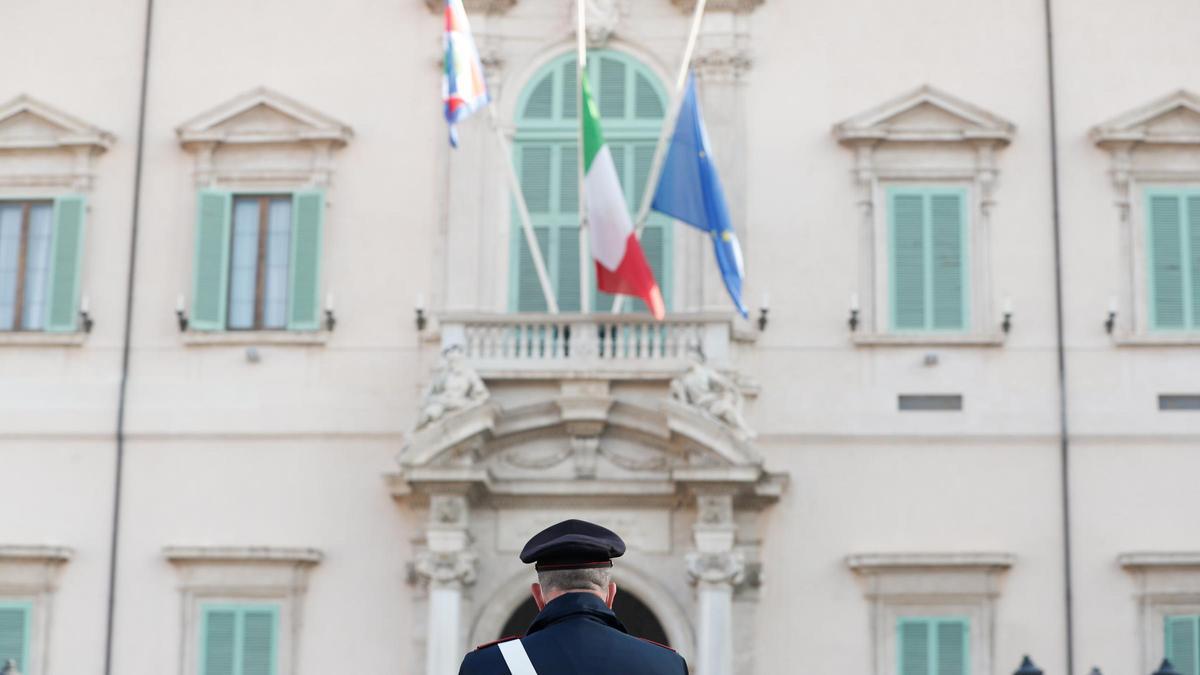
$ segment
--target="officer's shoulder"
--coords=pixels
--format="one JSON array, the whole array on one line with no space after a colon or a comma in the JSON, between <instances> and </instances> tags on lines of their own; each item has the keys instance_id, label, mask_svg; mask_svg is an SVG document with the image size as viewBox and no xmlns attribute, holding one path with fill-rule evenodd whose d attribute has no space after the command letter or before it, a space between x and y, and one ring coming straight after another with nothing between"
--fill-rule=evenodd
<instances>
[{"instance_id":1,"label":"officer's shoulder","mask_svg":"<svg viewBox=\"0 0 1200 675\"><path fill-rule=\"evenodd\" d=\"M500 638L496 640L478 645L475 649L476 652L482 650L510 641L519 639L523 636L517 635L513 635Z\"/></svg>"},{"instance_id":2,"label":"officer's shoulder","mask_svg":"<svg viewBox=\"0 0 1200 675\"><path fill-rule=\"evenodd\" d=\"M637 639L644 643L655 646L664 650L668 651L672 653L678 653L674 649L666 645L646 638L638 637Z\"/></svg>"}]
</instances>

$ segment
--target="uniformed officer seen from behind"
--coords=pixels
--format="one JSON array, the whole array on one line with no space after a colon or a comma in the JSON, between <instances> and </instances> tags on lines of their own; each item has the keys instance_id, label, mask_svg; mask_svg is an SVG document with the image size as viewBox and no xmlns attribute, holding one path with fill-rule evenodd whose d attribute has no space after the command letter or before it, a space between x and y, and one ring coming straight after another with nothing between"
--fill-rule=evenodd
<instances>
[{"instance_id":1,"label":"uniformed officer seen from behind","mask_svg":"<svg viewBox=\"0 0 1200 675\"><path fill-rule=\"evenodd\" d=\"M631 636L612 610L617 588L611 577L612 559L625 554L625 544L617 534L603 527L580 520L567 520L545 529L530 540L521 553L522 563L535 563L538 581L530 587L539 611L524 637L511 637L481 646L466 656L458 675L687 675L686 661L671 648Z\"/></svg>"}]
</instances>

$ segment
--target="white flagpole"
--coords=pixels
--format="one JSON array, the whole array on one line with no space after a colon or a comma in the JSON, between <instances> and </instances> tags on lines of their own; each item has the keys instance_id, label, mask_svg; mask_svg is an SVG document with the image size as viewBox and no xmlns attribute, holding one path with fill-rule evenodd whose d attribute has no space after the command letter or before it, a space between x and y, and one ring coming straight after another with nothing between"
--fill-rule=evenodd
<instances>
[{"instance_id":1,"label":"white flagpole","mask_svg":"<svg viewBox=\"0 0 1200 675\"><path fill-rule=\"evenodd\" d=\"M589 251L589 225L587 221L587 204L585 184L585 154L583 124L584 114L583 107L582 86L586 65L586 0L576 0L577 12L577 64L576 109L578 121L577 147L578 169L578 197L580 228L579 233L580 277L580 308L582 313L586 314L590 312L590 284L588 271L591 266L591 259Z\"/></svg>"},{"instance_id":2,"label":"white flagpole","mask_svg":"<svg viewBox=\"0 0 1200 675\"><path fill-rule=\"evenodd\" d=\"M526 242L530 250L540 285L544 295L549 313L558 315L559 311L557 301L549 277L542 253L532 225L531 219L516 170L513 164L514 158L511 147L499 122L492 103L487 106L489 120L494 131L502 155L510 190L515 200Z\"/></svg>"},{"instance_id":3,"label":"white flagpole","mask_svg":"<svg viewBox=\"0 0 1200 675\"><path fill-rule=\"evenodd\" d=\"M647 220L664 159L667 141L673 133L687 78L702 22L707 0L696 0L691 26L669 106L658 139L651 167L643 193L643 198L635 222L636 237L640 240ZM611 313L616 314L621 311L624 296L618 295L614 300Z\"/></svg>"}]
</instances>

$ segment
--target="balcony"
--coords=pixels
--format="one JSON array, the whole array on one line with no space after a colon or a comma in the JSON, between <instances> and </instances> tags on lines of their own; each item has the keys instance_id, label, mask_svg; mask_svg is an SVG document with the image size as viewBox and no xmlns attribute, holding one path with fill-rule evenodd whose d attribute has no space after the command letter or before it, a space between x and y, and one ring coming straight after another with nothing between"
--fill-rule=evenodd
<instances>
[{"instance_id":1,"label":"balcony","mask_svg":"<svg viewBox=\"0 0 1200 675\"><path fill-rule=\"evenodd\" d=\"M488 379L536 379L589 378L600 375L607 379L652 380L668 379L686 369L688 351L699 346L709 364L723 368L729 364L733 325L730 315L715 313L672 314L660 323L645 315L579 314L514 314L452 313L440 317L442 347L460 346L478 374Z\"/></svg>"}]
</instances>

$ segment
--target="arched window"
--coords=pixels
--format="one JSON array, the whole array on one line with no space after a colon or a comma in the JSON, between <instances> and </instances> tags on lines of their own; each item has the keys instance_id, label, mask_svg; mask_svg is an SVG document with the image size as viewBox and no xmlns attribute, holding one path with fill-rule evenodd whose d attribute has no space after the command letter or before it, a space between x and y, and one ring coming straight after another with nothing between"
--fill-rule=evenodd
<instances>
[{"instance_id":1,"label":"arched window","mask_svg":"<svg viewBox=\"0 0 1200 675\"><path fill-rule=\"evenodd\" d=\"M568 53L547 65L528 83L518 102L515 160L536 235L562 312L580 311L580 294L577 141L576 56ZM601 116L604 131L631 213L640 207L667 103L661 84L650 70L630 56L609 50L589 51L588 63L589 77ZM520 312L541 312L547 309L533 262L514 207L512 219L510 309ZM671 219L652 214L643 233L642 246L670 309L671 251ZM588 268L594 310L610 311L613 297L596 291L594 268ZM641 300L623 303L627 310L646 312Z\"/></svg>"}]
</instances>

